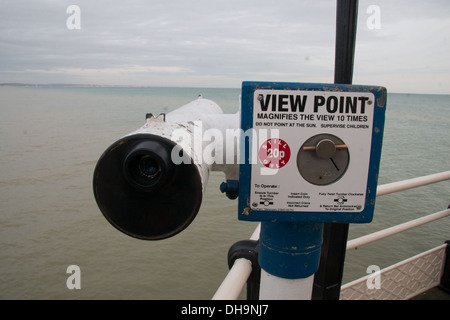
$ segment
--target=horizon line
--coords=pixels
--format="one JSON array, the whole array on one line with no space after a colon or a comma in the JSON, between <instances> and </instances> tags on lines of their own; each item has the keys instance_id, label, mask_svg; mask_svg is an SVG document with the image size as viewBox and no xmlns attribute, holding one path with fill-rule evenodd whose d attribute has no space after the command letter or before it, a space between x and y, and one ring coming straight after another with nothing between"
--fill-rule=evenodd
<instances>
[{"instance_id":1,"label":"horizon line","mask_svg":"<svg viewBox=\"0 0 450 320\"><path fill-rule=\"evenodd\" d=\"M190 88L194 89L198 88L209 89L242 89L239 87L218 87L196 86L176 86L178 85L170 86L142 85L119 85L97 84L87 84L65 83L36 83L7 82L3 82L5 83L0 83L0 87L70 87L101 88L101 87L108 88L165 88ZM422 93L400 92L390 92L389 89L387 93L399 94L422 95L420 94L431 95L450 95L450 93Z\"/></svg>"}]
</instances>

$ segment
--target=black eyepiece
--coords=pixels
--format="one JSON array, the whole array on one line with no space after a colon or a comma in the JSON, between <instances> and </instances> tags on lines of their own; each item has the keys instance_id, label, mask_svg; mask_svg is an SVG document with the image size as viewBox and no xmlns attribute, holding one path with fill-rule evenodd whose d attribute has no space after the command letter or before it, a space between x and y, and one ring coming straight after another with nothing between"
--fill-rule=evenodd
<instances>
[{"instance_id":1,"label":"black eyepiece","mask_svg":"<svg viewBox=\"0 0 450 320\"><path fill-rule=\"evenodd\" d=\"M123 167L124 175L128 182L136 188L145 191L150 191L162 186L172 174L174 167L170 157L170 150L160 143L153 141L143 141L135 145L128 154L125 159Z\"/></svg>"},{"instance_id":2,"label":"black eyepiece","mask_svg":"<svg viewBox=\"0 0 450 320\"><path fill-rule=\"evenodd\" d=\"M176 165L171 161L171 154L175 143L165 138L150 134L137 134L125 137L112 144L101 156L94 171L93 184L95 198L100 209L107 220L115 227L126 234L140 239L151 240L159 240L173 236L183 230L192 222L200 208L203 192L201 177L195 163L183 163Z\"/></svg>"},{"instance_id":3,"label":"black eyepiece","mask_svg":"<svg viewBox=\"0 0 450 320\"><path fill-rule=\"evenodd\" d=\"M157 179L158 175L161 173L161 169L159 166L158 162L151 156L147 155L142 155L139 160L138 167L140 175L150 180Z\"/></svg>"}]
</instances>

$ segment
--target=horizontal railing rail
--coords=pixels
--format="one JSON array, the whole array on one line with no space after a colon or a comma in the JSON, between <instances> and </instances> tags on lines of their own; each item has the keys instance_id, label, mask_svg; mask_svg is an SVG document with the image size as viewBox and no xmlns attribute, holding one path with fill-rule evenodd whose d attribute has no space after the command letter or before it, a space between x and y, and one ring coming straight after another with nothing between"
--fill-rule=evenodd
<instances>
[{"instance_id":1,"label":"horizontal railing rail","mask_svg":"<svg viewBox=\"0 0 450 320\"><path fill-rule=\"evenodd\" d=\"M414 188L424 186L430 184L448 180L450 179L450 171L442 172L425 176L409 179L397 182L390 183L378 186L376 195L380 196L396 192Z\"/></svg>"},{"instance_id":2,"label":"horizontal railing rail","mask_svg":"<svg viewBox=\"0 0 450 320\"><path fill-rule=\"evenodd\" d=\"M252 271L252 266L250 261L244 258L236 260L225 278L212 298L214 300L237 300ZM347 250L353 249L366 244L404 231L450 215L450 209L448 209L395 226L364 236L351 240L347 241ZM377 191L377 196L380 196L405 190L419 187L447 180L450 180L450 171L447 171L429 175L386 184L378 186ZM252 240L258 240L260 231L260 223L250 238Z\"/></svg>"},{"instance_id":3,"label":"horizontal railing rail","mask_svg":"<svg viewBox=\"0 0 450 320\"><path fill-rule=\"evenodd\" d=\"M407 230L445 217L450 215L450 209L442 211L425 216L385 229L354 239L348 241L346 249L349 250L357 248L361 246L393 235Z\"/></svg>"}]
</instances>

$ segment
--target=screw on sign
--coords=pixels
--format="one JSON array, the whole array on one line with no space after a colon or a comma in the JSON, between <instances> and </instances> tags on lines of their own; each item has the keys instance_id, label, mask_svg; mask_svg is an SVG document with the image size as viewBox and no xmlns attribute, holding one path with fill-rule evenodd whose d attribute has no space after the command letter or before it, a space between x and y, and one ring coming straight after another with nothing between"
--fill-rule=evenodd
<instances>
[{"instance_id":1,"label":"screw on sign","mask_svg":"<svg viewBox=\"0 0 450 320\"><path fill-rule=\"evenodd\" d=\"M269 139L262 144L259 151L259 156L260 160L264 166L268 168L277 169L281 168L287 164L290 158L291 152L288 144L284 140L276 138L272 138L274 139Z\"/></svg>"}]
</instances>

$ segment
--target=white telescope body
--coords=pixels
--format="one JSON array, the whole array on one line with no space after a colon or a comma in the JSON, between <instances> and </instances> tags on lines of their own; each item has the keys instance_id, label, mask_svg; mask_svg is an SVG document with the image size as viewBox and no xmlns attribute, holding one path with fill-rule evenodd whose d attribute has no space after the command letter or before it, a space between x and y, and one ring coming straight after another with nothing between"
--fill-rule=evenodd
<instances>
[{"instance_id":1,"label":"white telescope body","mask_svg":"<svg viewBox=\"0 0 450 320\"><path fill-rule=\"evenodd\" d=\"M94 193L98 206L108 221L119 230L133 237L148 240L157 240L170 237L185 229L195 217L200 207L210 171L224 171L227 180L238 180L239 114L224 114L221 108L212 100L199 98L169 113L156 116L147 114L145 125L112 144L101 156L94 172Z\"/></svg>"}]
</instances>

